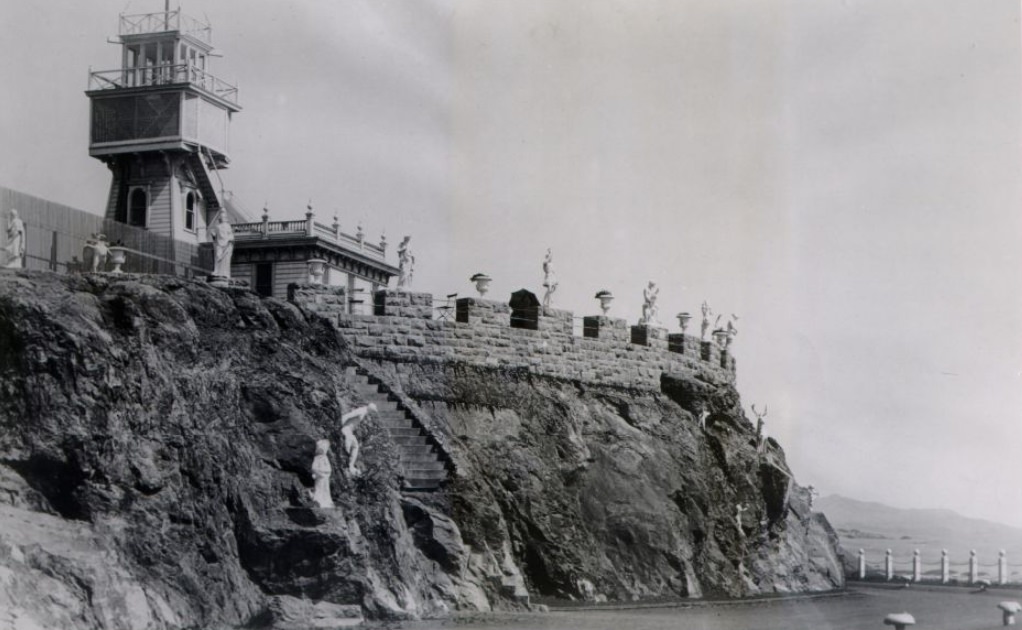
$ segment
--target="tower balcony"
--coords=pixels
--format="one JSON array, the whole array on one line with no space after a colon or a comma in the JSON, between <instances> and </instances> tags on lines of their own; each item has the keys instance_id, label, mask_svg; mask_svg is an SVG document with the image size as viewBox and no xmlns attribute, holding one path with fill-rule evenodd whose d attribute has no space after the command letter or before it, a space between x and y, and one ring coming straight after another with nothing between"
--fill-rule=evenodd
<instances>
[{"instance_id":1,"label":"tower balcony","mask_svg":"<svg viewBox=\"0 0 1022 630\"><path fill-rule=\"evenodd\" d=\"M237 108L238 102L238 92L237 87L192 64L183 63L97 71L90 71L88 92L133 88L191 86L203 91Z\"/></svg>"},{"instance_id":2,"label":"tower balcony","mask_svg":"<svg viewBox=\"0 0 1022 630\"><path fill-rule=\"evenodd\" d=\"M211 44L211 28L209 24L183 14L180 9L172 11L142 14L120 15L119 34L122 38L156 33L175 32L192 37L208 45Z\"/></svg>"}]
</instances>

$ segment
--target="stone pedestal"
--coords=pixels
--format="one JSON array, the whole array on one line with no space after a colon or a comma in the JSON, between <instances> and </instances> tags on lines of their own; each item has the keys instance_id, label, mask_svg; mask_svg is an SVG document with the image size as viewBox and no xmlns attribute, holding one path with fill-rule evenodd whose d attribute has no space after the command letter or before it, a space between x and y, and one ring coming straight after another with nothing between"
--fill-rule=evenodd
<instances>
[{"instance_id":1,"label":"stone pedestal","mask_svg":"<svg viewBox=\"0 0 1022 630\"><path fill-rule=\"evenodd\" d=\"M631 343L655 348L665 350L668 348L668 333L666 328L645 324L640 324L631 327Z\"/></svg>"},{"instance_id":2,"label":"stone pedestal","mask_svg":"<svg viewBox=\"0 0 1022 630\"><path fill-rule=\"evenodd\" d=\"M603 315L596 316L587 316L583 318L583 336L589 338L618 341L625 343L630 342L630 332L626 320L621 318L614 318Z\"/></svg>"},{"instance_id":3,"label":"stone pedestal","mask_svg":"<svg viewBox=\"0 0 1022 630\"><path fill-rule=\"evenodd\" d=\"M668 349L669 351L685 355L694 359L700 359L702 355L700 340L696 337L687 335L683 333L670 333L668 336Z\"/></svg>"},{"instance_id":4,"label":"stone pedestal","mask_svg":"<svg viewBox=\"0 0 1022 630\"><path fill-rule=\"evenodd\" d=\"M539 313L537 329L541 331L548 331L560 335L565 335L570 336L573 332L572 328L573 324L573 311L555 309L548 307L541 307Z\"/></svg>"},{"instance_id":5,"label":"stone pedestal","mask_svg":"<svg viewBox=\"0 0 1022 630\"><path fill-rule=\"evenodd\" d=\"M378 316L390 316L429 319L433 318L433 294L390 289L384 289L374 293L374 314Z\"/></svg>"},{"instance_id":6,"label":"stone pedestal","mask_svg":"<svg viewBox=\"0 0 1022 630\"><path fill-rule=\"evenodd\" d=\"M470 297L466 298L459 298L456 302L456 322L474 324L479 323L509 327L511 310L509 304L481 298Z\"/></svg>"},{"instance_id":7,"label":"stone pedestal","mask_svg":"<svg viewBox=\"0 0 1022 630\"><path fill-rule=\"evenodd\" d=\"M220 288L228 288L230 284L230 280L227 276L212 275L207 276L207 283L212 286Z\"/></svg>"},{"instance_id":8,"label":"stone pedestal","mask_svg":"<svg viewBox=\"0 0 1022 630\"><path fill-rule=\"evenodd\" d=\"M705 361L715 366L720 366L721 348L717 343L712 341L701 341L701 358Z\"/></svg>"}]
</instances>

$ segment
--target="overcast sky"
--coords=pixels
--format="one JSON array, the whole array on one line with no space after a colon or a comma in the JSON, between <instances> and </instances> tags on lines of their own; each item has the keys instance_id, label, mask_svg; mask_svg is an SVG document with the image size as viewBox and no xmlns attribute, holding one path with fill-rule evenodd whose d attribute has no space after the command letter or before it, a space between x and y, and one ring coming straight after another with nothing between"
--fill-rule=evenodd
<instances>
[{"instance_id":1,"label":"overcast sky","mask_svg":"<svg viewBox=\"0 0 1022 630\"><path fill-rule=\"evenodd\" d=\"M1020 33L1018 0L944 0L432 1L192 0L183 9L213 24L216 75L240 85L242 112L234 117L228 189L255 215L267 203L273 219L299 218L309 198L321 219L337 213L346 232L361 220L372 239L385 229L392 248L407 233L417 257L416 290L471 295L470 274L481 271L493 275L492 298L524 286L540 293L542 254L551 247L560 284L554 304L584 316L598 311L592 294L605 287L618 296L612 314L637 319L645 282L661 284L661 317L675 330L674 312L697 311L704 298L719 312L739 315L738 384L745 404L769 405L766 430L783 444L799 481L829 492L906 507L942 507L1022 526L1022 191L1020 187ZM0 1L0 74L6 84L0 114L0 184L98 213L106 201L109 171L87 155L88 101L84 94L88 70L118 67L117 14L162 11L162 0Z\"/></svg>"}]
</instances>

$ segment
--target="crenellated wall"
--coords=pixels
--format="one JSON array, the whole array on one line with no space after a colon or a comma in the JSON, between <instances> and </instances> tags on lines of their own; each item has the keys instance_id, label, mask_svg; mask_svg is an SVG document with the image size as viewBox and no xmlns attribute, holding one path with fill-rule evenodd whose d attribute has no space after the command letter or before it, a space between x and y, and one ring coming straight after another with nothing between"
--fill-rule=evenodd
<instances>
[{"instance_id":1,"label":"crenellated wall","mask_svg":"<svg viewBox=\"0 0 1022 630\"><path fill-rule=\"evenodd\" d=\"M293 283L288 290L289 300L333 321L340 335L361 357L377 361L406 362L460 362L507 369L526 369L535 374L592 383L659 391L662 373L699 372L714 383L734 381L735 359L717 343L651 326L628 326L624 319L601 316L584 317L583 336L573 335L572 311L546 308L513 311L508 303L478 298L460 298L452 309L434 309L432 295L386 289L374 294L374 315L349 314L343 288Z\"/></svg>"}]
</instances>

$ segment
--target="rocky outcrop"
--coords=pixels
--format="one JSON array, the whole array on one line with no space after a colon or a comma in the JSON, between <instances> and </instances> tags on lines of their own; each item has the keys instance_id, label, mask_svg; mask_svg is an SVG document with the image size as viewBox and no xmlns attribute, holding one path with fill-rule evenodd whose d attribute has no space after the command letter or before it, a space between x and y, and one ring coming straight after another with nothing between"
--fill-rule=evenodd
<instances>
[{"instance_id":1,"label":"rocky outcrop","mask_svg":"<svg viewBox=\"0 0 1022 630\"><path fill-rule=\"evenodd\" d=\"M811 514L776 444L758 446L731 385L696 372L664 375L660 392L586 386L567 380L458 364L379 361L367 366L441 442L457 473L439 492L404 493L396 446L384 427L370 419L358 427L362 475L348 476L338 420L342 412L365 402L346 370L358 361L327 320L282 301L169 277L0 273L0 611L0 627L161 628L278 623L303 617L338 624L343 606L358 606L367 617L409 617L527 605L530 596L621 599L822 589L841 584L833 543L823 517ZM311 464L317 438L331 440L335 510L321 510L311 502ZM693 414L704 404L713 412L703 432ZM739 529L733 508L738 501L749 506Z\"/></svg>"}]
</instances>

